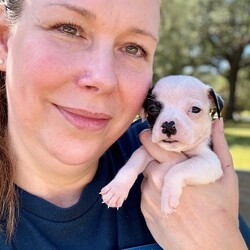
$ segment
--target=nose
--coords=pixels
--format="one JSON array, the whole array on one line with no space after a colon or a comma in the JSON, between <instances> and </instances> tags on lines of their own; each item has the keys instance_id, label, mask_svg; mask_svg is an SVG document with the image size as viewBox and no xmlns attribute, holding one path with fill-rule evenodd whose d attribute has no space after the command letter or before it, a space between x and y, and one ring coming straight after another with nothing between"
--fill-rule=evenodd
<instances>
[{"instance_id":1,"label":"nose","mask_svg":"<svg viewBox=\"0 0 250 250\"><path fill-rule=\"evenodd\" d=\"M82 69L81 70L80 75L77 81L79 87L94 91L100 93L106 93L114 91L117 87L118 79L117 80L116 64L114 52L112 47L102 43L99 47L98 45L91 47L87 53L85 50L85 54L83 57L81 64Z\"/></svg>"},{"instance_id":2,"label":"nose","mask_svg":"<svg viewBox=\"0 0 250 250\"><path fill-rule=\"evenodd\" d=\"M162 125L161 128L162 126L162 132L163 134L167 134L168 137L172 136L170 135L175 135L177 133L177 129L176 128L175 123L174 121L170 121L170 122L165 121Z\"/></svg>"}]
</instances>

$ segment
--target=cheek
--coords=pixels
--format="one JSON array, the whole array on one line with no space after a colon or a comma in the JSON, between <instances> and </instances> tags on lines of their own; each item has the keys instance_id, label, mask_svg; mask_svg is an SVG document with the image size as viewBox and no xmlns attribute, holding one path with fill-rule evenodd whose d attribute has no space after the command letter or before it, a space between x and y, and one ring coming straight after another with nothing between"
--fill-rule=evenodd
<instances>
[{"instance_id":1,"label":"cheek","mask_svg":"<svg viewBox=\"0 0 250 250\"><path fill-rule=\"evenodd\" d=\"M143 72L137 73L139 72L126 72L125 70L124 77L124 81L123 79L124 84L120 84L121 91L123 94L124 101L127 105L132 107L137 112L141 109L147 93L152 81L152 72L151 68L147 68Z\"/></svg>"},{"instance_id":2,"label":"cheek","mask_svg":"<svg viewBox=\"0 0 250 250\"><path fill-rule=\"evenodd\" d=\"M57 79L61 74L56 53L51 50L46 44L42 45L40 44L39 40L37 41L24 41L20 43L20 46L14 46L16 45L15 41L10 48L9 55L9 67L8 74L12 77L11 84L16 88L20 88L20 89L27 98L32 91L39 93L39 89L42 89L46 87L53 87L53 83L57 83L52 79ZM63 62L60 63L63 65Z\"/></svg>"},{"instance_id":3,"label":"cheek","mask_svg":"<svg viewBox=\"0 0 250 250\"><path fill-rule=\"evenodd\" d=\"M39 42L23 41L21 38L19 42L13 39L9 45L8 58L6 72L6 79L8 96L10 115L16 122L21 121L23 127L29 120L40 120L43 113L42 101L46 97L46 93L51 91L57 83L60 76L58 64L56 61L56 56L48 50L46 46L39 45Z\"/></svg>"},{"instance_id":4,"label":"cheek","mask_svg":"<svg viewBox=\"0 0 250 250\"><path fill-rule=\"evenodd\" d=\"M55 87L60 82L63 75L68 71L65 63L66 59L64 61L63 59L58 57L54 51L48 51L48 48L44 54L41 50L38 54L35 49L33 52L35 53L32 53L32 49L25 57L30 58L28 64L27 62L28 73L26 70L26 74L28 74L28 79L36 85L36 86L33 87L51 88ZM29 73L32 72L32 74Z\"/></svg>"}]
</instances>

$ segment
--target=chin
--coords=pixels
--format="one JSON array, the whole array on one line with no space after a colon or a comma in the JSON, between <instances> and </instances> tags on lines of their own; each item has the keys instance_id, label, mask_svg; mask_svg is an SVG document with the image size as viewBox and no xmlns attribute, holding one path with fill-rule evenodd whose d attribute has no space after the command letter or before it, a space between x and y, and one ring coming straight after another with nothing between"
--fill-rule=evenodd
<instances>
[{"instance_id":1,"label":"chin","mask_svg":"<svg viewBox=\"0 0 250 250\"><path fill-rule=\"evenodd\" d=\"M95 145L88 145L81 143L63 143L62 141L61 146L57 145L51 145L46 149L49 153L56 161L65 165L81 165L88 164L91 162L95 161L99 158L98 155L102 156L102 152L100 148L99 148Z\"/></svg>"},{"instance_id":2,"label":"chin","mask_svg":"<svg viewBox=\"0 0 250 250\"><path fill-rule=\"evenodd\" d=\"M159 143L159 146L168 151L177 152L181 152L187 150L188 146L183 144L179 142L172 142L170 143L162 141L162 142Z\"/></svg>"}]
</instances>

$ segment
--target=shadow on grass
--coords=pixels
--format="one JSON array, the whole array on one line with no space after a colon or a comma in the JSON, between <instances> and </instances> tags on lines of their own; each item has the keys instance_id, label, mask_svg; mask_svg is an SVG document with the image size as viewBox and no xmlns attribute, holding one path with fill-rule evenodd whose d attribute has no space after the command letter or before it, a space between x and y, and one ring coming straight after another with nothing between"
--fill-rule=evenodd
<instances>
[{"instance_id":1,"label":"shadow on grass","mask_svg":"<svg viewBox=\"0 0 250 250\"><path fill-rule=\"evenodd\" d=\"M238 129L245 128L250 129L250 123L248 122L241 122L229 121L225 121L225 128L240 128Z\"/></svg>"},{"instance_id":2,"label":"shadow on grass","mask_svg":"<svg viewBox=\"0 0 250 250\"><path fill-rule=\"evenodd\" d=\"M240 134L234 135L230 133L224 133L226 134L226 138L229 145L229 146L240 145L246 147L250 146L250 138L249 136L239 135ZM235 129L239 130L244 129L244 131L250 131L250 123L246 122L235 122L231 121L225 123L225 128L230 129ZM248 133L249 135L249 132Z\"/></svg>"},{"instance_id":3,"label":"shadow on grass","mask_svg":"<svg viewBox=\"0 0 250 250\"><path fill-rule=\"evenodd\" d=\"M226 137L227 141L229 145L230 146L237 145L235 144L245 146L250 146L250 139L249 137L239 136L240 135L235 136L227 134Z\"/></svg>"}]
</instances>

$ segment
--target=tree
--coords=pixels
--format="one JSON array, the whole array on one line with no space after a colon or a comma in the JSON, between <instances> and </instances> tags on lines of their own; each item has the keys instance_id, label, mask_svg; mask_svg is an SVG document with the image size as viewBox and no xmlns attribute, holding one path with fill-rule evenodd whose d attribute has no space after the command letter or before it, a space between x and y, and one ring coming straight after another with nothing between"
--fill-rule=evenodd
<instances>
[{"instance_id":1,"label":"tree","mask_svg":"<svg viewBox=\"0 0 250 250\"><path fill-rule=\"evenodd\" d=\"M201 30L201 40L207 42L201 43L201 49L206 51L206 57L204 61L216 68L220 74L227 78L229 85L229 100L226 111L225 116L226 119L232 119L236 103L235 95L236 97L236 89L239 70L250 66L250 54L248 54L247 49L250 43L250 7L249 0L211 0L209 1L200 1L200 8L204 17L201 21L199 29Z\"/></svg>"},{"instance_id":2,"label":"tree","mask_svg":"<svg viewBox=\"0 0 250 250\"><path fill-rule=\"evenodd\" d=\"M167 74L185 73L187 68L191 69L190 73L194 74L195 70L205 69L211 71L211 69L227 79L229 87L229 94L225 116L226 119L231 119L236 106L235 96L239 72L250 66L250 7L249 0L191 0L187 1L181 0L164 0L162 7L162 14L163 20L161 28L161 41L156 56L155 69L156 77L160 77L162 73Z\"/></svg>"},{"instance_id":3,"label":"tree","mask_svg":"<svg viewBox=\"0 0 250 250\"><path fill-rule=\"evenodd\" d=\"M193 45L193 41L198 42L198 36L197 29L190 29L188 24L193 22L193 16L190 10L197 9L196 0L182 1L184 0L162 0L161 14L162 18L161 17L160 41L156 52L155 63L155 78L156 80L164 75L169 74L178 74L182 73L184 67L188 65L192 64L191 57Z\"/></svg>"}]
</instances>

